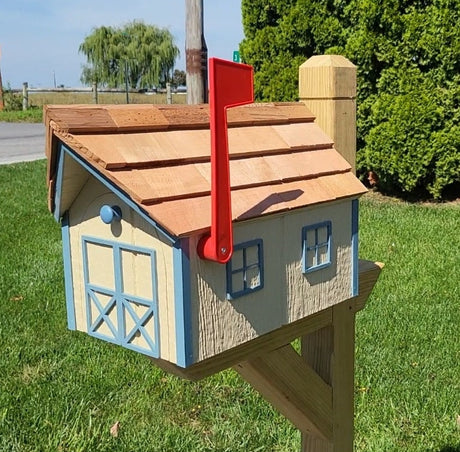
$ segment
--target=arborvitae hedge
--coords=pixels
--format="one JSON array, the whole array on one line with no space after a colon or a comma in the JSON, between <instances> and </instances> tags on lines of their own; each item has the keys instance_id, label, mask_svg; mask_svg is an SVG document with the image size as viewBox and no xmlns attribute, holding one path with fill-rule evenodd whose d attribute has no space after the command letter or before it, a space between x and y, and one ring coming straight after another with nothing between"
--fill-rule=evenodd
<instances>
[{"instance_id":1,"label":"arborvitae hedge","mask_svg":"<svg viewBox=\"0 0 460 452\"><path fill-rule=\"evenodd\" d=\"M240 47L243 60L255 67L255 93L259 100L295 100L298 95L298 66L312 55L337 53L345 56L358 66L358 171L364 179L369 171L373 171L379 176L379 186L383 191L408 196L430 196L439 199L460 186L460 0L273 0L242 0L243 22L245 37Z\"/></svg>"}]
</instances>

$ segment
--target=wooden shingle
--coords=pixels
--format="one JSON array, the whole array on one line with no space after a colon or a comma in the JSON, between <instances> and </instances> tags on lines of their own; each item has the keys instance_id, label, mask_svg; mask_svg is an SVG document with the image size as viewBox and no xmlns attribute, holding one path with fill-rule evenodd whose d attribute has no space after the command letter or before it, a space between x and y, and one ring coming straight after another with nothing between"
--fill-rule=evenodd
<instances>
[{"instance_id":1,"label":"wooden shingle","mask_svg":"<svg viewBox=\"0 0 460 452\"><path fill-rule=\"evenodd\" d=\"M132 198L145 212L172 234L182 236L205 230L210 227L211 216L210 209L210 148L209 111L207 105L183 106L128 105L124 106L50 106L46 108L48 171L51 207L54 190L55 158L59 140ZM351 167L333 147L333 143L314 122L314 117L304 105L299 103L276 104L276 103L243 106L228 110L228 132L233 220L239 221L339 199L358 196L367 191L351 172Z\"/></svg>"}]
</instances>

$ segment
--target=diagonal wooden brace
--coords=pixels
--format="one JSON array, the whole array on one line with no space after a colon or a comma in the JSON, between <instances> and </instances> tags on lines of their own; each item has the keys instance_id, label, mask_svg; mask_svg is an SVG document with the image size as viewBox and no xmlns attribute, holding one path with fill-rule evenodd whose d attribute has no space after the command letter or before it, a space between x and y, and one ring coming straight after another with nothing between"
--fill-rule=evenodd
<instances>
[{"instance_id":1,"label":"diagonal wooden brace","mask_svg":"<svg viewBox=\"0 0 460 452\"><path fill-rule=\"evenodd\" d=\"M360 282L359 295L323 311L330 320L327 325L318 325L316 330L305 330L301 340L301 355L290 344L257 355L232 367L267 400L302 432L302 452L352 452L353 448L354 341L355 335L355 314L365 306L366 301L376 282L383 264L360 260Z\"/></svg>"},{"instance_id":2,"label":"diagonal wooden brace","mask_svg":"<svg viewBox=\"0 0 460 452\"><path fill-rule=\"evenodd\" d=\"M332 389L306 362L294 349L290 344L258 357L238 364L233 368L298 428L303 432L307 432L331 441L333 432L332 421Z\"/></svg>"}]
</instances>

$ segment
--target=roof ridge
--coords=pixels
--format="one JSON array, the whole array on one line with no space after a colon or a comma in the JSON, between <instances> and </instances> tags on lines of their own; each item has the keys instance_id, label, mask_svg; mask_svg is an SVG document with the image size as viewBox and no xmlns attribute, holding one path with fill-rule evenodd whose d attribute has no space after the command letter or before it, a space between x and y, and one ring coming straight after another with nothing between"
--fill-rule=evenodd
<instances>
[{"instance_id":1,"label":"roof ridge","mask_svg":"<svg viewBox=\"0 0 460 452\"><path fill-rule=\"evenodd\" d=\"M73 134L103 133L132 133L165 130L204 129L209 128L209 104L189 105L146 104L104 105L97 105L48 105L44 107L46 122L53 121L60 129ZM294 102L286 103L257 103L236 107L227 111L228 127L246 127L264 124L268 125L296 123L301 122L313 122L315 118L303 103Z\"/></svg>"}]
</instances>

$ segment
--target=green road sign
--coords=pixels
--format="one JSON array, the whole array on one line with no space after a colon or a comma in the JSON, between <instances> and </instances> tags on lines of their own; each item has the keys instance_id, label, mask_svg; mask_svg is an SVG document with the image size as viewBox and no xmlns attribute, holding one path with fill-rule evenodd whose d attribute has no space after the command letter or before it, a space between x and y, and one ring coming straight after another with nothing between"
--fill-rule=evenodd
<instances>
[{"instance_id":1,"label":"green road sign","mask_svg":"<svg viewBox=\"0 0 460 452\"><path fill-rule=\"evenodd\" d=\"M235 62L239 63L240 61L240 52L238 51L233 51L233 62Z\"/></svg>"}]
</instances>

